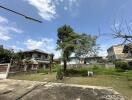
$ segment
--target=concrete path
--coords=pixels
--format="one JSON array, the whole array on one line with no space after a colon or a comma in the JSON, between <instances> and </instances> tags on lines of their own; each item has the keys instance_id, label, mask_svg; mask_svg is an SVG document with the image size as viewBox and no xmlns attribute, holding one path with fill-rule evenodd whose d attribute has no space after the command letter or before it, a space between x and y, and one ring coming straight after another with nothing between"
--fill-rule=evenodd
<instances>
[{"instance_id":1,"label":"concrete path","mask_svg":"<svg viewBox=\"0 0 132 100\"><path fill-rule=\"evenodd\" d=\"M67 84L59 83L52 83L42 82L30 81L16 80L12 80L9 79L5 80L0 80L0 100L125 100L122 96L111 88L101 87L92 86L78 85Z\"/></svg>"}]
</instances>

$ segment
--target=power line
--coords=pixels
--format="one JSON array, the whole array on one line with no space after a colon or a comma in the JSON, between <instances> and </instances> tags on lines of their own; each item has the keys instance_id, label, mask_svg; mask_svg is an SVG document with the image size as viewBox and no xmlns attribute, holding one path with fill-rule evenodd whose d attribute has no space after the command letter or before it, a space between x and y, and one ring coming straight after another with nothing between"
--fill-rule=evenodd
<instances>
[{"instance_id":1,"label":"power line","mask_svg":"<svg viewBox=\"0 0 132 100\"><path fill-rule=\"evenodd\" d=\"M1 5L0 4L0 8L4 9L11 12L24 17L24 18L35 21L41 23L43 22L34 18L30 17L18 12L8 8Z\"/></svg>"}]
</instances>

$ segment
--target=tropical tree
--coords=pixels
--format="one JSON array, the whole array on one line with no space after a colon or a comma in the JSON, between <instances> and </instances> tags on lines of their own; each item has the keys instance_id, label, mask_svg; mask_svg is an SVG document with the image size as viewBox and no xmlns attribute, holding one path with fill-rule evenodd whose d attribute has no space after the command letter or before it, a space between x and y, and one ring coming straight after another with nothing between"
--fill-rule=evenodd
<instances>
[{"instance_id":1,"label":"tropical tree","mask_svg":"<svg viewBox=\"0 0 132 100\"><path fill-rule=\"evenodd\" d=\"M76 32L75 34L73 30L69 25L65 25L63 26L59 28L58 28L57 32L58 30L58 35L57 33L58 38L57 43L57 50L61 50L62 52L62 57L64 65L64 71L66 71L67 65L67 61L68 61L71 54L74 50L74 45L75 41L74 40L76 36Z\"/></svg>"}]
</instances>

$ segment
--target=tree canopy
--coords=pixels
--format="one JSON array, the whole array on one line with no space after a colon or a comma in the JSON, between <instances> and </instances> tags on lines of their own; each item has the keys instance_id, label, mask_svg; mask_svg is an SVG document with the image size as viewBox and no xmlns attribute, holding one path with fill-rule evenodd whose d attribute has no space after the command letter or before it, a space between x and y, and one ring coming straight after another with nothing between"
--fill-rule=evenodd
<instances>
[{"instance_id":1,"label":"tree canopy","mask_svg":"<svg viewBox=\"0 0 132 100\"><path fill-rule=\"evenodd\" d=\"M64 62L64 72L66 69L67 60L68 61L71 54L74 50L74 41L72 40L74 40L76 35L71 27L67 25L65 25L63 26L59 28L58 28L57 32L58 31L57 37L58 35L57 45L57 49L61 50L62 52L62 58Z\"/></svg>"},{"instance_id":2,"label":"tree canopy","mask_svg":"<svg viewBox=\"0 0 132 100\"><path fill-rule=\"evenodd\" d=\"M7 50L7 49L0 48L0 63L9 63L11 58L12 58L13 54L11 50Z\"/></svg>"},{"instance_id":3,"label":"tree canopy","mask_svg":"<svg viewBox=\"0 0 132 100\"><path fill-rule=\"evenodd\" d=\"M84 33L80 35L79 34L77 41L77 45L74 47L76 47L75 50L75 56L79 58L81 57L85 58L91 56L96 56L98 52L97 52L99 48L99 46L97 46L96 41L97 38L94 36L88 35Z\"/></svg>"},{"instance_id":4,"label":"tree canopy","mask_svg":"<svg viewBox=\"0 0 132 100\"><path fill-rule=\"evenodd\" d=\"M58 31L57 37L58 35L57 44L57 50L61 50L62 52L62 57L64 64L64 71L66 71L67 63L67 62L69 59L71 54L74 53L75 55L75 56L79 57L83 57L81 56L85 57L89 55L93 55L94 53L94 56L97 52L96 53L97 49L96 42L96 37L90 36L92 35L83 34L79 34L75 32L74 31L69 25L63 25L65 26L60 26L62 27L58 28L57 33Z\"/></svg>"}]
</instances>

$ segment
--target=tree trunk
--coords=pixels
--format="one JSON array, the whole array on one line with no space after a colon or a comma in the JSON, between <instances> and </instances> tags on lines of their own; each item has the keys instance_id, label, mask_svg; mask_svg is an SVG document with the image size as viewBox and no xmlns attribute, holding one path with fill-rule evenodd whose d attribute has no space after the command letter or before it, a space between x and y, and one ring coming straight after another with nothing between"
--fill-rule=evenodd
<instances>
[{"instance_id":1,"label":"tree trunk","mask_svg":"<svg viewBox=\"0 0 132 100\"><path fill-rule=\"evenodd\" d=\"M67 61L65 59L64 61L64 73L66 71L67 65Z\"/></svg>"}]
</instances>

